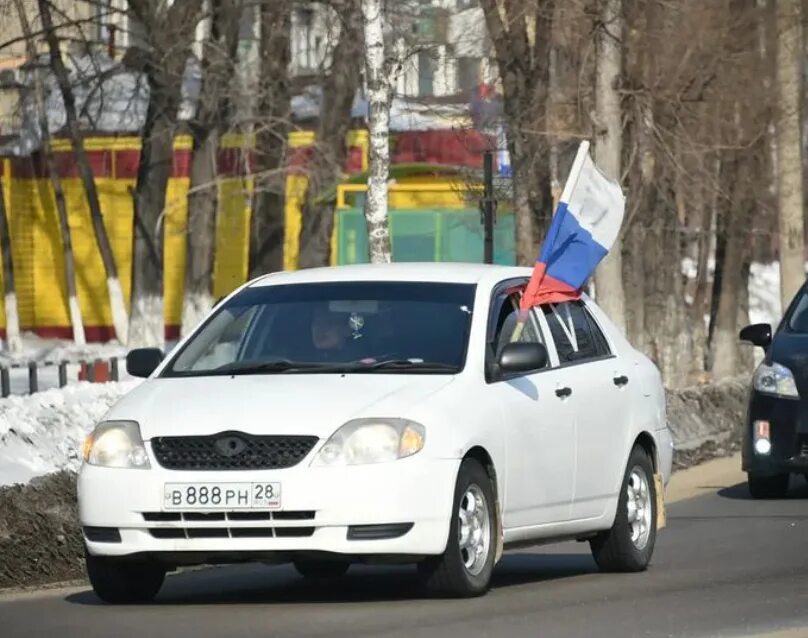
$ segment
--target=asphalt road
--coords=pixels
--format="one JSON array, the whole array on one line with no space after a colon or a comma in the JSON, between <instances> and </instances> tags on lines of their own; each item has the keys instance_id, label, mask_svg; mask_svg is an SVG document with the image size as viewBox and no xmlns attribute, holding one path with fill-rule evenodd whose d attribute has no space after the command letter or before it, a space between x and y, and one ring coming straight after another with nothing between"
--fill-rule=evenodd
<instances>
[{"instance_id":1,"label":"asphalt road","mask_svg":"<svg viewBox=\"0 0 808 638\"><path fill-rule=\"evenodd\" d=\"M808 636L808 486L800 479L790 499L770 502L750 501L744 484L727 487L698 485L705 494L670 505L668 527L660 533L652 566L643 574L611 575L598 573L585 544L570 543L507 554L496 570L492 591L486 597L470 600L431 600L422 598L409 568L353 568L346 578L327 588L306 583L288 567L244 566L210 569L171 576L155 604L138 607L105 607L84 587L0 598L0 636L100 637L195 638L234 636L464 636L528 637L591 636Z\"/></svg>"}]
</instances>

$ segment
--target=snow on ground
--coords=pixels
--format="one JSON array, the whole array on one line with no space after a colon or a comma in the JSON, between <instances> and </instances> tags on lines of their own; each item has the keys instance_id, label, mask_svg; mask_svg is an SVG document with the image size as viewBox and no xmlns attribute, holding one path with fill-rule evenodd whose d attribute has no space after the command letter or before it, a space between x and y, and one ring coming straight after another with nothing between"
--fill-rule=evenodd
<instances>
[{"instance_id":1,"label":"snow on ground","mask_svg":"<svg viewBox=\"0 0 808 638\"><path fill-rule=\"evenodd\" d=\"M748 286L749 294L749 315L750 323L770 323L773 327L777 325L782 315L780 296L780 283L779 262L765 263L751 263ZM691 258L683 258L682 263L682 274L689 279L693 279L696 275L696 264ZM708 266L711 278L714 267L714 262L711 258ZM709 323L709 315L706 315L705 322ZM692 303L692 299L687 299L688 303Z\"/></svg>"},{"instance_id":2,"label":"snow on ground","mask_svg":"<svg viewBox=\"0 0 808 638\"><path fill-rule=\"evenodd\" d=\"M782 315L780 296L780 281L779 264L775 262L768 264L753 263L750 268L749 291L749 309L750 323L769 323L775 328Z\"/></svg>"},{"instance_id":3,"label":"snow on ground","mask_svg":"<svg viewBox=\"0 0 808 638\"><path fill-rule=\"evenodd\" d=\"M91 361L95 359L106 359L125 356L127 349L116 341L105 343L90 343L80 347L69 340L51 339L43 338L27 331L21 334L22 350L18 353L11 354L6 350L0 351L0 365L7 365L32 361L42 362L79 361Z\"/></svg>"},{"instance_id":4,"label":"snow on ground","mask_svg":"<svg viewBox=\"0 0 808 638\"><path fill-rule=\"evenodd\" d=\"M85 436L103 416L115 401L137 385L137 380L116 383L94 384L83 382L60 389L52 389L28 396L13 396L0 400L0 485L28 482L31 478L65 468L77 470L80 463L80 450Z\"/></svg>"}]
</instances>

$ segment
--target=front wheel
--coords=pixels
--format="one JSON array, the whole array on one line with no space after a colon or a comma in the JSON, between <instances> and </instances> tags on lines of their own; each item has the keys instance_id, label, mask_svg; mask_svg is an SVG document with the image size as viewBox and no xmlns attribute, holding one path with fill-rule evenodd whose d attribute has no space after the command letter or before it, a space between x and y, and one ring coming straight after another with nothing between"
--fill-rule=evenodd
<instances>
[{"instance_id":1,"label":"front wheel","mask_svg":"<svg viewBox=\"0 0 808 638\"><path fill-rule=\"evenodd\" d=\"M646 570L654 549L657 527L657 505L652 463L644 449L638 446L631 451L621 490L615 520L611 529L598 535L590 541L591 551L598 566L603 572L634 572Z\"/></svg>"},{"instance_id":2,"label":"front wheel","mask_svg":"<svg viewBox=\"0 0 808 638\"><path fill-rule=\"evenodd\" d=\"M460 465L455 491L449 536L445 552L439 556L429 558L419 564L419 571L431 592L458 597L470 597L484 594L489 587L495 560L497 537L496 502L492 482L482 465L474 459L465 459Z\"/></svg>"},{"instance_id":3,"label":"front wheel","mask_svg":"<svg viewBox=\"0 0 808 638\"><path fill-rule=\"evenodd\" d=\"M769 476L762 476L749 473L747 477L748 486L751 496L756 499L780 499L785 497L788 489L790 476L788 473Z\"/></svg>"},{"instance_id":4,"label":"front wheel","mask_svg":"<svg viewBox=\"0 0 808 638\"><path fill-rule=\"evenodd\" d=\"M166 569L159 565L143 561L130 561L90 555L85 550L86 569L90 583L95 593L102 601L113 604L122 604L145 603L151 601L159 591L164 581Z\"/></svg>"}]
</instances>

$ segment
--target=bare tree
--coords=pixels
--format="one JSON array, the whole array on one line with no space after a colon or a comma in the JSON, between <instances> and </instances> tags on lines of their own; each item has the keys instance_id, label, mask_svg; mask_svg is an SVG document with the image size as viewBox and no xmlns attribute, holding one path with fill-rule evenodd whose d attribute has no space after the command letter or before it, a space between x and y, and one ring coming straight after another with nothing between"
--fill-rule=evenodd
<instances>
[{"instance_id":1,"label":"bare tree","mask_svg":"<svg viewBox=\"0 0 808 638\"><path fill-rule=\"evenodd\" d=\"M236 72L235 64L238 41L239 21L243 7L241 0L211 0L210 33L202 44L201 87L195 116L188 124L193 139L188 200L188 217L186 239L187 249L182 319L182 335L187 334L212 308L212 280L215 245L216 213L218 202L218 154L221 137L226 130L232 108L230 96Z\"/></svg>"},{"instance_id":2,"label":"bare tree","mask_svg":"<svg viewBox=\"0 0 808 638\"><path fill-rule=\"evenodd\" d=\"M201 17L202 0L186 0L167 3L160 0L127 0L131 13L142 24L147 42L145 49L140 52L142 69L146 75L149 87L149 102L141 136L141 149L136 183L133 193L135 228L129 342L131 346L163 343L163 248L162 233L167 184L171 173L174 139L185 69L190 55L196 27Z\"/></svg>"},{"instance_id":3,"label":"bare tree","mask_svg":"<svg viewBox=\"0 0 808 638\"><path fill-rule=\"evenodd\" d=\"M595 120L596 131L595 162L608 176L619 181L621 176L623 112L621 106L620 87L622 72L622 41L623 27L622 0L601 0L600 19L597 29L596 80L595 102L596 106ZM622 239L618 237L607 256L599 266L595 274L595 292L598 303L621 330L625 331L625 299L622 269Z\"/></svg>"},{"instance_id":4,"label":"bare tree","mask_svg":"<svg viewBox=\"0 0 808 638\"><path fill-rule=\"evenodd\" d=\"M50 65L58 84L65 110L67 129L72 145L88 204L96 241L104 265L111 312L116 337L120 343L126 344L128 339L128 326L127 311L114 257L102 214L94 176L85 150L83 136L78 119L75 100L68 73L62 58L59 39L53 25L49 0L37 0L44 33L49 49Z\"/></svg>"},{"instance_id":5,"label":"bare tree","mask_svg":"<svg viewBox=\"0 0 808 638\"><path fill-rule=\"evenodd\" d=\"M494 47L503 89L504 109L512 167L514 205L516 217L516 262L527 265L535 261L538 241L552 216L552 196L550 190L550 165L546 132L552 23L556 0L528 0L503 4L497 0L480 0L489 34Z\"/></svg>"},{"instance_id":6,"label":"bare tree","mask_svg":"<svg viewBox=\"0 0 808 638\"><path fill-rule=\"evenodd\" d=\"M360 66L356 63L362 52L362 33L361 16L357 0L332 0L332 6L340 21L340 30L337 42L332 51L330 67L322 84L322 98L313 155L309 171L309 178L302 208L302 225L300 237L299 267L303 268L328 265L335 212L331 193L341 178L343 165L347 156L346 137L350 127L352 106L360 81Z\"/></svg>"},{"instance_id":7,"label":"bare tree","mask_svg":"<svg viewBox=\"0 0 808 638\"><path fill-rule=\"evenodd\" d=\"M365 53L365 67L368 101L368 123L370 142L368 184L364 210L368 234L369 256L371 263L385 263L391 261L391 248L388 219L388 182L390 158L389 139L390 107L392 102L395 78L400 69L401 59L395 55L387 57L385 53L383 0L361 0Z\"/></svg>"},{"instance_id":8,"label":"bare tree","mask_svg":"<svg viewBox=\"0 0 808 638\"><path fill-rule=\"evenodd\" d=\"M70 229L68 221L68 213L63 188L51 147L44 81L39 65L35 41L22 0L15 0L15 5L19 18L29 60L32 67L34 95L41 143L40 154L44 161L52 186L59 222L64 262L68 306L74 341L77 345L84 345L86 341L81 311L77 295L75 266Z\"/></svg>"},{"instance_id":9,"label":"bare tree","mask_svg":"<svg viewBox=\"0 0 808 638\"><path fill-rule=\"evenodd\" d=\"M265 0L259 6L260 38L260 74L257 110L255 160L255 189L250 226L249 268L251 278L282 269L285 221L285 169L288 133L290 129L291 95L289 74L292 0Z\"/></svg>"},{"instance_id":10,"label":"bare tree","mask_svg":"<svg viewBox=\"0 0 808 638\"><path fill-rule=\"evenodd\" d=\"M786 307L805 279L804 229L803 210L801 113L802 33L802 0L777 0L777 44L776 79L778 99L777 129L777 160L779 227L779 241L782 305Z\"/></svg>"}]
</instances>

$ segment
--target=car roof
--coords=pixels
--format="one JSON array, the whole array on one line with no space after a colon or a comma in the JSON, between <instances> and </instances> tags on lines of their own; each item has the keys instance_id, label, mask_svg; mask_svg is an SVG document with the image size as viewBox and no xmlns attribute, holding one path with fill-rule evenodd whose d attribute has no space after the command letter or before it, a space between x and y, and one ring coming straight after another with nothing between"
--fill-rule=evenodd
<instances>
[{"instance_id":1,"label":"car roof","mask_svg":"<svg viewBox=\"0 0 808 638\"><path fill-rule=\"evenodd\" d=\"M363 264L315 268L292 271L277 272L257 278L248 285L252 287L278 285L344 281L403 281L478 284L492 286L498 282L507 278L529 276L532 269L519 267L469 263L445 262L429 262L417 263L406 263L374 264Z\"/></svg>"}]
</instances>

